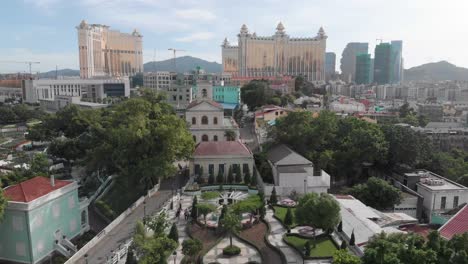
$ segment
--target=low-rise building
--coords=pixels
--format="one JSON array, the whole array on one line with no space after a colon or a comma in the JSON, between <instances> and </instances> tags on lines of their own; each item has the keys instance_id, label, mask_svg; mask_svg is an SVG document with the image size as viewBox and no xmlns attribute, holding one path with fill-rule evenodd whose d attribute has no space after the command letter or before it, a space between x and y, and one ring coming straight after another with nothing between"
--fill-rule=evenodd
<instances>
[{"instance_id":1,"label":"low-rise building","mask_svg":"<svg viewBox=\"0 0 468 264\"><path fill-rule=\"evenodd\" d=\"M248 169L252 173L254 168L253 167L254 162L252 153L244 144L237 140L235 141L201 142L196 146L190 166L191 175L197 175L206 178L210 175L216 176L220 173L226 177L230 167L234 173L239 169L243 176Z\"/></svg>"},{"instance_id":2,"label":"low-rise building","mask_svg":"<svg viewBox=\"0 0 468 264\"><path fill-rule=\"evenodd\" d=\"M39 103L40 100L54 100L56 96L64 96L79 97L79 98L94 102L100 102L107 97L130 97L130 87L128 77L120 77L122 78L102 79L50 79L28 80L23 80L22 84L23 94L23 99L28 103Z\"/></svg>"},{"instance_id":3,"label":"low-rise building","mask_svg":"<svg viewBox=\"0 0 468 264\"><path fill-rule=\"evenodd\" d=\"M3 189L8 201L3 220L0 224L0 260L19 263L40 263L56 252L68 257L77 251L77 247L69 240L89 230L88 217L88 200L78 200L78 185L75 181L49 179L44 177L36 177Z\"/></svg>"},{"instance_id":4,"label":"low-rise building","mask_svg":"<svg viewBox=\"0 0 468 264\"><path fill-rule=\"evenodd\" d=\"M285 196L290 195L292 191L299 193L307 193L311 192L320 193L326 193L330 187L330 176L324 171L314 166L313 163L289 148L285 145L279 145L268 150L267 155L268 162L272 169L274 184L275 188L279 196ZM270 193L272 190L265 190L265 193Z\"/></svg>"},{"instance_id":5,"label":"low-rise building","mask_svg":"<svg viewBox=\"0 0 468 264\"><path fill-rule=\"evenodd\" d=\"M194 101L188 105L185 114L186 121L190 124L190 130L196 143L203 141L224 141L228 140L225 135L226 131L233 131L234 133L235 140L239 139L239 127L232 117L224 117L224 111L222 105L213 101L204 99L206 100L198 100Z\"/></svg>"},{"instance_id":6,"label":"low-rise building","mask_svg":"<svg viewBox=\"0 0 468 264\"><path fill-rule=\"evenodd\" d=\"M448 240L450 240L456 235L461 235L467 232L468 232L468 205L466 205L460 210L442 226L438 230L441 236L442 237Z\"/></svg>"},{"instance_id":7,"label":"low-rise building","mask_svg":"<svg viewBox=\"0 0 468 264\"><path fill-rule=\"evenodd\" d=\"M468 152L468 128L463 123L445 122L430 122L424 128L418 127L410 127L415 131L425 134L432 141L433 145L443 151L449 151L453 149L462 149Z\"/></svg>"},{"instance_id":8,"label":"low-rise building","mask_svg":"<svg viewBox=\"0 0 468 264\"><path fill-rule=\"evenodd\" d=\"M43 110L50 111L57 111L71 104L76 105L81 108L86 109L96 109L103 108L107 107L107 104L96 103L92 102L81 101L79 97L77 96L65 96L57 95L53 100L41 99L39 101L40 105Z\"/></svg>"},{"instance_id":9,"label":"low-rise building","mask_svg":"<svg viewBox=\"0 0 468 264\"><path fill-rule=\"evenodd\" d=\"M364 250L369 240L375 235L377 235L383 232L388 234L395 233L406 233L396 228L400 225L417 223L416 219L403 213L383 213L366 205L357 199L350 195L334 195L335 198L339 204L342 224L342 232L338 231L338 234L341 238L349 243L350 238L354 233L355 241L355 246L350 246L350 249L355 253L360 256L364 255Z\"/></svg>"}]
</instances>

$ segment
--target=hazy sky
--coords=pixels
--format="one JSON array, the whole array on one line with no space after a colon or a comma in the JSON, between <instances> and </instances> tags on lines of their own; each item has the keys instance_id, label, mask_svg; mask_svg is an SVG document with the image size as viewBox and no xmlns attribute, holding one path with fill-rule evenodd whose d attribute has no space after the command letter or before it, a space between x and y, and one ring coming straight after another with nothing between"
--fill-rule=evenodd
<instances>
[{"instance_id":1,"label":"hazy sky","mask_svg":"<svg viewBox=\"0 0 468 264\"><path fill-rule=\"evenodd\" d=\"M273 0L238 0L234 1L216 0L32 0L1 0L0 13L0 60L41 61L40 66L35 65L32 71L49 71L57 67L78 69L78 60L77 35L75 27L84 19L91 23L105 24L125 32L130 32L136 27L143 35L144 61L152 61L156 49L156 60L168 59L172 55L167 49L171 47L188 50L180 55L189 55L199 57L207 60L220 62L221 53L220 45L225 36L235 43L241 26L244 22L251 32L267 36L274 34L277 23L282 20L288 35L298 37L314 37L321 25L328 35L327 50L337 53L337 70L342 51L347 42L369 42L372 53L377 39L392 40L403 39L403 55L405 59L405 68L433 61L447 60L459 66L468 67L468 0ZM26 65L0 63L0 72L28 71Z\"/></svg>"}]
</instances>

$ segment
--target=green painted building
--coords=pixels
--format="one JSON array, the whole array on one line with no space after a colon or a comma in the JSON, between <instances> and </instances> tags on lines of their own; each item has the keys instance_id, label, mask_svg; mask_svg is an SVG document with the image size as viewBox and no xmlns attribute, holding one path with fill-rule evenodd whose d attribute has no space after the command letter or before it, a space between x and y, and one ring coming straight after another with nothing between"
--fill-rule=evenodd
<instances>
[{"instance_id":1,"label":"green painted building","mask_svg":"<svg viewBox=\"0 0 468 264\"><path fill-rule=\"evenodd\" d=\"M219 103L232 104L239 104L240 102L240 87L238 86L213 86L213 100Z\"/></svg>"},{"instance_id":2,"label":"green painted building","mask_svg":"<svg viewBox=\"0 0 468 264\"><path fill-rule=\"evenodd\" d=\"M376 45L375 49L374 70L374 77L373 75L374 81L378 84L387 84L391 82L392 64L391 53L392 49L390 43L381 43Z\"/></svg>"},{"instance_id":3,"label":"green painted building","mask_svg":"<svg viewBox=\"0 0 468 264\"><path fill-rule=\"evenodd\" d=\"M365 54L358 54L356 57L356 65L355 70L356 68L355 76L355 80L356 84L368 84L371 82L370 79L371 56L370 54L363 53Z\"/></svg>"},{"instance_id":4,"label":"green painted building","mask_svg":"<svg viewBox=\"0 0 468 264\"><path fill-rule=\"evenodd\" d=\"M4 189L8 202L3 219L0 225L0 260L18 263L39 263L45 260L55 252L68 257L76 252L76 248L69 240L89 230L88 217L88 200L78 200L78 185L75 181L49 179L44 177L36 177Z\"/></svg>"}]
</instances>

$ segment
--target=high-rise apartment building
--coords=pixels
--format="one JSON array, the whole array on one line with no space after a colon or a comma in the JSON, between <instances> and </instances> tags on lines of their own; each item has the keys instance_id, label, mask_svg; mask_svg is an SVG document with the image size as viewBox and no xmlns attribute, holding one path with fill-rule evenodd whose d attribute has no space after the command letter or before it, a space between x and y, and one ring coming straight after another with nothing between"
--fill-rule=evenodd
<instances>
[{"instance_id":1,"label":"high-rise apartment building","mask_svg":"<svg viewBox=\"0 0 468 264\"><path fill-rule=\"evenodd\" d=\"M401 83L403 74L403 65L402 50L403 42L400 40L393 40L395 41L391 41L391 49L392 71L391 82L394 83Z\"/></svg>"},{"instance_id":2,"label":"high-rise apartment building","mask_svg":"<svg viewBox=\"0 0 468 264\"><path fill-rule=\"evenodd\" d=\"M392 58L391 60L392 52L392 47L390 43L381 43L376 45L375 49L374 70L374 81L378 84L387 84L391 82L392 64Z\"/></svg>"},{"instance_id":3,"label":"high-rise apartment building","mask_svg":"<svg viewBox=\"0 0 468 264\"><path fill-rule=\"evenodd\" d=\"M326 52L325 57L325 78L327 81L331 79L332 79L335 74L336 66L336 54L333 52Z\"/></svg>"},{"instance_id":4,"label":"high-rise apartment building","mask_svg":"<svg viewBox=\"0 0 468 264\"><path fill-rule=\"evenodd\" d=\"M121 32L116 30L110 30L109 26L97 24L88 24L83 20L77 28L78 34L79 61L80 67L80 74L81 78L91 78L101 76L113 77L130 76L143 71L142 36L136 29L130 34Z\"/></svg>"},{"instance_id":5,"label":"high-rise apartment building","mask_svg":"<svg viewBox=\"0 0 468 264\"><path fill-rule=\"evenodd\" d=\"M231 45L226 38L222 45L222 61L224 73L230 73L235 77L260 77L283 76L297 76L302 75L308 81L325 81L325 59L326 41L327 37L322 27L318 30L317 36L310 38L293 38L286 34L283 24L280 22L276 29L276 33L272 36L257 36L256 33L250 33L246 25L242 26L238 35L238 46Z\"/></svg>"},{"instance_id":6,"label":"high-rise apartment building","mask_svg":"<svg viewBox=\"0 0 468 264\"><path fill-rule=\"evenodd\" d=\"M347 45L343 51L341 61L340 59L341 65L340 67L342 76L342 80L346 82L355 82L355 76L356 68L355 70L356 62L356 56L359 54L368 54L368 43L351 42L347 44Z\"/></svg>"},{"instance_id":7,"label":"high-rise apartment building","mask_svg":"<svg viewBox=\"0 0 468 264\"><path fill-rule=\"evenodd\" d=\"M355 83L358 84L369 84L370 82L370 75L371 59L371 55L369 54L358 54L356 57L356 64L355 79Z\"/></svg>"}]
</instances>

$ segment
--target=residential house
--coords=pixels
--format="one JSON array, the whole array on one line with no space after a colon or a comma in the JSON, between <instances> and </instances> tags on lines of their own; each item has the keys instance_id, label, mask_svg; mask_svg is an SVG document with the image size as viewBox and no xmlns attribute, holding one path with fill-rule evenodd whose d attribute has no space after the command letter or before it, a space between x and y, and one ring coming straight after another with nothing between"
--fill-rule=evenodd
<instances>
[{"instance_id":1,"label":"residential house","mask_svg":"<svg viewBox=\"0 0 468 264\"><path fill-rule=\"evenodd\" d=\"M89 230L88 217L88 200L79 200L78 195L78 185L75 181L50 179L39 176L11 186L4 189L4 193L8 201L3 220L0 224L0 260L19 263L29 263L33 264L42 262L56 252L68 257L77 251L77 247L69 241Z\"/></svg>"}]
</instances>

